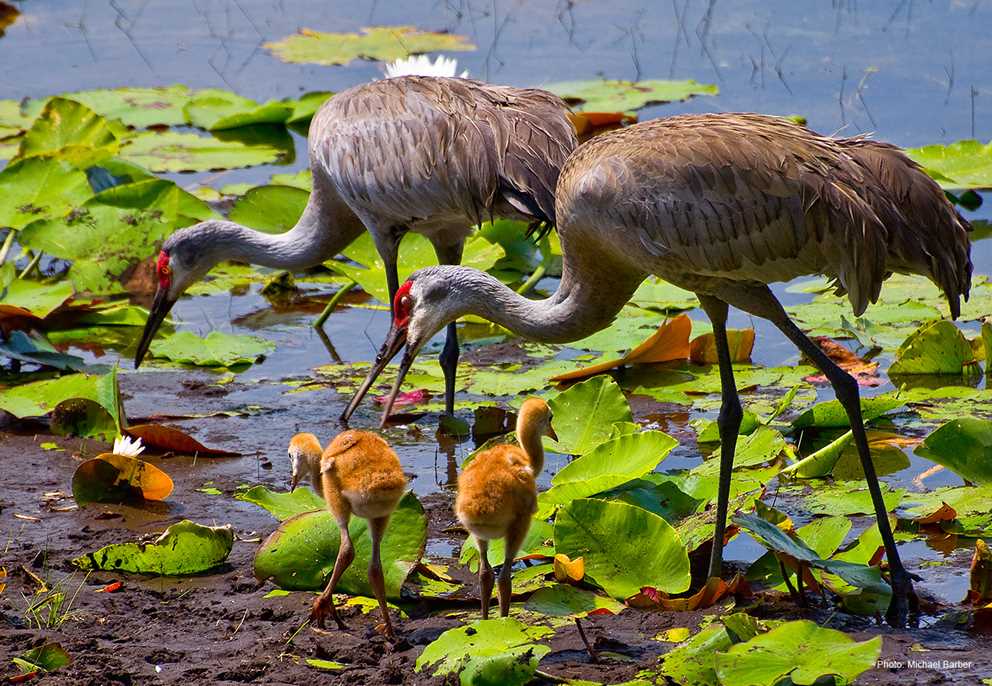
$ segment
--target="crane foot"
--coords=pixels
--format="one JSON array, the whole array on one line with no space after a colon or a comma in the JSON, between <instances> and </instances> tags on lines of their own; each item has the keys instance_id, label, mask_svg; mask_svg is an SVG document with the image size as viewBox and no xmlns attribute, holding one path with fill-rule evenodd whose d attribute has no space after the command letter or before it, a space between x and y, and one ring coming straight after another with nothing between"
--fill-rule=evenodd
<instances>
[{"instance_id":1,"label":"crane foot","mask_svg":"<svg viewBox=\"0 0 992 686\"><path fill-rule=\"evenodd\" d=\"M919 616L919 599L913 587L913 579L919 580L921 578L904 570L892 570L891 577L892 596L886 614L886 620L891 626L899 628L906 626L908 620L915 625Z\"/></svg>"}]
</instances>

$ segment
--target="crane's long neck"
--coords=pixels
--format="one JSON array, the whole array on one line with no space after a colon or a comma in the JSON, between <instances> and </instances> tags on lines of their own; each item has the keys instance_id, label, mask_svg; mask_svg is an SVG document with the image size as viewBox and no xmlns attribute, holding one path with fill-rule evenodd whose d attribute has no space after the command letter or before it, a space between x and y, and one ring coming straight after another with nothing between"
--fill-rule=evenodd
<instances>
[{"instance_id":1,"label":"crane's long neck","mask_svg":"<svg viewBox=\"0 0 992 686\"><path fill-rule=\"evenodd\" d=\"M460 301L458 316L475 314L500 325L522 337L539 342L566 343L578 340L607 327L626 303L646 275L629 267L605 259L588 259L577 265L575 258L566 254L559 288L546 300L532 300L519 295L490 275L473 269L446 266L432 269L444 270L444 280L449 283L454 297Z\"/></svg>"}]
</instances>

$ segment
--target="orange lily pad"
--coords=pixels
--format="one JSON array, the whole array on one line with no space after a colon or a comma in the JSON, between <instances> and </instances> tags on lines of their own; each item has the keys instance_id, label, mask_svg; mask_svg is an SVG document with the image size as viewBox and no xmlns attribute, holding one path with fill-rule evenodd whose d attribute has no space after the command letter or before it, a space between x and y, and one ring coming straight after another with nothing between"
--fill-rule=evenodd
<instances>
[{"instance_id":1,"label":"orange lily pad","mask_svg":"<svg viewBox=\"0 0 992 686\"><path fill-rule=\"evenodd\" d=\"M727 333L732 362L741 363L750 361L755 341L755 329L729 329ZM718 364L714 333L710 332L697 337L691 341L689 359L696 364Z\"/></svg>"},{"instance_id":2,"label":"orange lily pad","mask_svg":"<svg viewBox=\"0 0 992 686\"><path fill-rule=\"evenodd\" d=\"M173 481L164 471L153 465L137 458L109 453L105 453L79 464L73 476L72 483L73 496L79 505L94 502L116 503L149 500L161 501L170 495L174 487Z\"/></svg>"},{"instance_id":3,"label":"orange lily pad","mask_svg":"<svg viewBox=\"0 0 992 686\"><path fill-rule=\"evenodd\" d=\"M819 336L812 339L832 361L855 378L861 386L872 387L881 385L882 381L878 374L879 363L867 361L853 352L843 345L826 336ZM826 377L821 374L806 377L806 381L813 383L827 383Z\"/></svg>"},{"instance_id":4,"label":"orange lily pad","mask_svg":"<svg viewBox=\"0 0 992 686\"><path fill-rule=\"evenodd\" d=\"M575 370L554 376L551 380L557 382L581 379L629 364L652 364L687 359L689 355L689 339L692 323L687 315L681 314L663 324L642 343L622 357Z\"/></svg>"}]
</instances>

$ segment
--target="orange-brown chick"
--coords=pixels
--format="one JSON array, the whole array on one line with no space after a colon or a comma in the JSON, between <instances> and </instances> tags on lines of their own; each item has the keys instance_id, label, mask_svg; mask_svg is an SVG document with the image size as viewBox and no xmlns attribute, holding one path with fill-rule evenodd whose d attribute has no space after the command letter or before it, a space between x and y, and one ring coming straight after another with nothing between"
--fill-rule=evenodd
<instances>
[{"instance_id":1,"label":"orange-brown chick","mask_svg":"<svg viewBox=\"0 0 992 686\"><path fill-rule=\"evenodd\" d=\"M475 537L480 555L480 590L483 617L487 619L494 578L488 559L488 542L494 539L505 538L505 559L499 577L500 615L508 616L511 594L511 570L514 559L529 529L531 518L536 509L537 495L536 477L543 468L544 454L541 439L545 434L556 438L551 424L552 414L546 402L538 398L530 398L524 403L518 416L516 431L519 445L498 445L475 456L459 477L455 513L461 523Z\"/></svg>"},{"instance_id":2,"label":"orange-brown chick","mask_svg":"<svg viewBox=\"0 0 992 686\"><path fill-rule=\"evenodd\" d=\"M340 628L345 628L336 611L333 600L333 591L341 576L354 559L354 550L348 527L352 513L368 520L372 545L372 556L368 572L369 580L382 611L387 637L395 637L387 609L380 553L381 541L390 517L405 492L407 481L396 454L380 436L370 432L351 430L339 434L321 454L318 439L311 434L297 434L290 442L289 453L292 461L293 489L306 473L316 491L323 495L329 511L335 516L340 530L341 543L331 577L324 591L314 603L311 618L322 628L325 615L329 613Z\"/></svg>"}]
</instances>

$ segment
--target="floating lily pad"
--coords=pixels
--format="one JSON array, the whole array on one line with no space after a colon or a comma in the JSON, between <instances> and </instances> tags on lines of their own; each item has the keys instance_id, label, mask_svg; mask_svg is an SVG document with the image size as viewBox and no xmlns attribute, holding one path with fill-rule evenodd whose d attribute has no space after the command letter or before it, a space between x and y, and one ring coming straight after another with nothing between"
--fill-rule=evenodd
<instances>
[{"instance_id":1,"label":"floating lily pad","mask_svg":"<svg viewBox=\"0 0 992 686\"><path fill-rule=\"evenodd\" d=\"M464 626L447 630L425 648L416 661L415 669L418 673L427 667L435 667L433 676L442 676L462 670L470 660L502 655L513 651L514 656L522 656L522 649L530 652L531 656L538 658L550 652L549 647L533 643L554 634L552 629L536 625L526 625L513 618L502 619L478 620ZM514 685L527 682L513 681ZM507 683L499 680L490 683Z\"/></svg>"},{"instance_id":2,"label":"floating lily pad","mask_svg":"<svg viewBox=\"0 0 992 686\"><path fill-rule=\"evenodd\" d=\"M946 467L970 482L978 484L992 484L992 421L966 417L947 422L928 436L915 452Z\"/></svg>"},{"instance_id":3,"label":"floating lily pad","mask_svg":"<svg viewBox=\"0 0 992 686\"><path fill-rule=\"evenodd\" d=\"M89 198L93 192L85 174L64 160L47 157L31 157L9 165L0 172L0 227L10 227L19 229L36 220L60 217Z\"/></svg>"},{"instance_id":4,"label":"floating lily pad","mask_svg":"<svg viewBox=\"0 0 992 686\"><path fill-rule=\"evenodd\" d=\"M308 202L309 191L289 186L269 185L250 189L236 201L229 214L231 220L268 233L282 233L295 226Z\"/></svg>"},{"instance_id":5,"label":"floating lily pad","mask_svg":"<svg viewBox=\"0 0 992 686\"><path fill-rule=\"evenodd\" d=\"M731 646L725 652L715 654L716 673L721 683L739 686L775 686L788 676L793 684L812 684L822 677L831 676L839 677L839 684L852 683L857 676L873 667L881 652L882 644L881 636L859 643L840 631L821 627L812 621L798 620L783 624L746 642Z\"/></svg>"},{"instance_id":6,"label":"floating lily pad","mask_svg":"<svg viewBox=\"0 0 992 686\"><path fill-rule=\"evenodd\" d=\"M979 189L992 187L992 142L984 144L976 140L962 140L946 145L932 145L907 149L905 152L925 169L943 188L951 190L966 189Z\"/></svg>"},{"instance_id":7,"label":"floating lily pad","mask_svg":"<svg viewBox=\"0 0 992 686\"><path fill-rule=\"evenodd\" d=\"M209 130L220 130L238 128L244 126L260 124L283 124L294 114L294 105L288 102L270 101L263 104L227 91L216 89L209 89L200 92L185 105L184 112L189 122L195 126Z\"/></svg>"},{"instance_id":8,"label":"floating lily pad","mask_svg":"<svg viewBox=\"0 0 992 686\"><path fill-rule=\"evenodd\" d=\"M846 412L838 400L831 400L820 403L805 411L792 422L792 428L796 430L810 428L822 429L839 428L850 428L850 423ZM869 398L861 398L860 402L863 422L866 424L905 404L896 394L888 393Z\"/></svg>"},{"instance_id":9,"label":"floating lily pad","mask_svg":"<svg viewBox=\"0 0 992 686\"><path fill-rule=\"evenodd\" d=\"M64 218L33 223L20 232L19 239L23 246L74 262L68 276L77 290L105 293L121 290L120 278L130 267L151 255L158 244L177 229L217 215L204 203L167 180L153 179L113 187L96 195L74 209Z\"/></svg>"},{"instance_id":10,"label":"floating lily pad","mask_svg":"<svg viewBox=\"0 0 992 686\"><path fill-rule=\"evenodd\" d=\"M604 596L566 584L561 583L539 589L529 597L525 605L525 609L545 615L553 616L582 617L596 610L607 610L613 614L618 614L625 608L623 604L612 598Z\"/></svg>"},{"instance_id":11,"label":"floating lily pad","mask_svg":"<svg viewBox=\"0 0 992 686\"><path fill-rule=\"evenodd\" d=\"M379 26L362 28L362 34L346 33L326 33L303 28L298 33L278 41L266 43L265 47L283 61L295 63L311 63L327 65L344 65L356 59L391 61L412 55L435 51L466 51L476 49L465 37L454 34L425 32L410 26Z\"/></svg>"},{"instance_id":12,"label":"floating lily pad","mask_svg":"<svg viewBox=\"0 0 992 686\"><path fill-rule=\"evenodd\" d=\"M190 89L182 84L162 87L130 87L81 91L65 94L63 97L82 103L99 114L109 119L118 119L126 125L139 128L155 126L175 126L187 123L182 108L191 95Z\"/></svg>"},{"instance_id":13,"label":"floating lily pad","mask_svg":"<svg viewBox=\"0 0 992 686\"><path fill-rule=\"evenodd\" d=\"M43 283L22 279L11 281L5 292L0 288L3 298L3 305L10 307L16 307L25 310L35 317L43 319L64 305L73 296L74 290L71 283L64 281L53 283Z\"/></svg>"},{"instance_id":14,"label":"floating lily pad","mask_svg":"<svg viewBox=\"0 0 992 686\"><path fill-rule=\"evenodd\" d=\"M164 339L158 339L150 345L150 353L152 357L168 359L178 363L212 367L231 367L241 365L249 365L275 350L275 344L265 339L253 336L227 334L217 330L210 332L204 339L188 331L178 332Z\"/></svg>"},{"instance_id":15,"label":"floating lily pad","mask_svg":"<svg viewBox=\"0 0 992 686\"><path fill-rule=\"evenodd\" d=\"M631 298L631 302L641 308L660 311L686 310L698 307L698 299L693 292L682 289L656 277L649 277L642 282Z\"/></svg>"},{"instance_id":16,"label":"floating lily pad","mask_svg":"<svg viewBox=\"0 0 992 686\"><path fill-rule=\"evenodd\" d=\"M273 163L278 161L283 152L278 148L263 143L249 144L240 142L171 131L161 132L142 132L124 142L120 154L122 159L135 163L155 172L190 172L233 169Z\"/></svg>"},{"instance_id":17,"label":"floating lily pad","mask_svg":"<svg viewBox=\"0 0 992 686\"><path fill-rule=\"evenodd\" d=\"M75 558L72 563L83 570L123 571L170 576L177 576L195 574L209 570L223 563L229 555L233 545L234 533L230 526L204 526L188 520L183 520L171 526L152 543L125 543L108 545L95 552Z\"/></svg>"},{"instance_id":18,"label":"floating lily pad","mask_svg":"<svg viewBox=\"0 0 992 686\"><path fill-rule=\"evenodd\" d=\"M840 482L833 485L819 485L812 493L805 497L805 504L813 514L839 515L874 514L874 508L867 487L856 482ZM880 486L887 511L892 512L898 507L906 492L905 489L891 490L884 481Z\"/></svg>"},{"instance_id":19,"label":"floating lily pad","mask_svg":"<svg viewBox=\"0 0 992 686\"><path fill-rule=\"evenodd\" d=\"M305 512L286 519L262 544L256 553L254 564L255 576L260 579L271 579L280 587L289 590L322 590L333 569L339 545L339 533L336 521L330 512L322 510L315 512ZM391 598L399 598L401 585L420 560L426 541L426 520L422 506L412 493L407 493L392 516L381 545L386 594ZM367 569L371 556L371 541L366 520L353 516L349 529L355 549L355 560L341 578L338 589L342 592L368 596L374 594L367 578Z\"/></svg>"},{"instance_id":20,"label":"floating lily pad","mask_svg":"<svg viewBox=\"0 0 992 686\"><path fill-rule=\"evenodd\" d=\"M889 375L910 374L962 374L966 366L975 364L975 355L970 344L959 329L952 322L941 319L923 325L906 339L896 353L895 359L889 369Z\"/></svg>"},{"instance_id":21,"label":"floating lily pad","mask_svg":"<svg viewBox=\"0 0 992 686\"><path fill-rule=\"evenodd\" d=\"M546 85L546 89L560 96L570 104L579 104L581 109L591 111L630 111L654 104L685 100L697 95L716 95L719 91L718 86L711 84L700 84L695 81L645 80L636 82L615 80L597 79L598 80L562 82Z\"/></svg>"},{"instance_id":22,"label":"floating lily pad","mask_svg":"<svg viewBox=\"0 0 992 686\"><path fill-rule=\"evenodd\" d=\"M76 166L82 168L114 155L118 148L118 141L106 120L81 103L57 97L49 100L22 139L18 152L18 159L44 155L51 155L66 160Z\"/></svg>"},{"instance_id":23,"label":"floating lily pad","mask_svg":"<svg viewBox=\"0 0 992 686\"><path fill-rule=\"evenodd\" d=\"M123 413L115 370L105 375L99 376L76 374L29 383L0 390L0 409L19 418L44 416L52 413L52 428L57 433L107 438L111 439L118 434L123 423ZM89 405L99 409L98 413L91 411Z\"/></svg>"},{"instance_id":24,"label":"floating lily pad","mask_svg":"<svg viewBox=\"0 0 992 686\"><path fill-rule=\"evenodd\" d=\"M553 415L552 423L558 436L558 441L547 440L546 445L557 453L584 454L609 438L613 425L618 422L632 422L632 417L629 405L622 391L612 378L604 375L592 378L577 384L549 399L548 403Z\"/></svg>"},{"instance_id":25,"label":"floating lily pad","mask_svg":"<svg viewBox=\"0 0 992 686\"><path fill-rule=\"evenodd\" d=\"M136 502L140 503L145 500L165 500L173 490L173 482L169 475L154 465L143 460L124 455L105 453L81 463L75 470L72 480L73 497L80 506L93 502L114 503Z\"/></svg>"},{"instance_id":26,"label":"floating lily pad","mask_svg":"<svg viewBox=\"0 0 992 686\"><path fill-rule=\"evenodd\" d=\"M318 511L325 509L326 505L323 499L308 487L300 487L291 492L275 492L264 486L257 485L235 496L239 500L253 503L265 509L277 519L283 521L293 516L307 512Z\"/></svg>"},{"instance_id":27,"label":"floating lily pad","mask_svg":"<svg viewBox=\"0 0 992 686\"><path fill-rule=\"evenodd\" d=\"M554 527L555 550L574 558L585 557L586 578L593 581L614 597L623 599L638 593L643 586L650 586L669 593L680 593L688 589L690 582L688 555L676 531L662 518L648 511L620 502L578 498L558 511Z\"/></svg>"},{"instance_id":28,"label":"floating lily pad","mask_svg":"<svg viewBox=\"0 0 992 686\"><path fill-rule=\"evenodd\" d=\"M24 362L67 371L82 371L85 366L83 359L75 356L62 353L55 349L49 341L40 333L29 333L19 330L10 332L7 340L0 343L0 357L4 356ZM0 319L2 319L2 310L0 310Z\"/></svg>"},{"instance_id":29,"label":"floating lily pad","mask_svg":"<svg viewBox=\"0 0 992 686\"><path fill-rule=\"evenodd\" d=\"M657 466L677 444L676 440L661 431L645 431L626 435L603 443L567 465L552 477L552 488L539 495L539 516L550 516L556 506L566 504L578 498L585 498L617 487L654 470Z\"/></svg>"}]
</instances>

